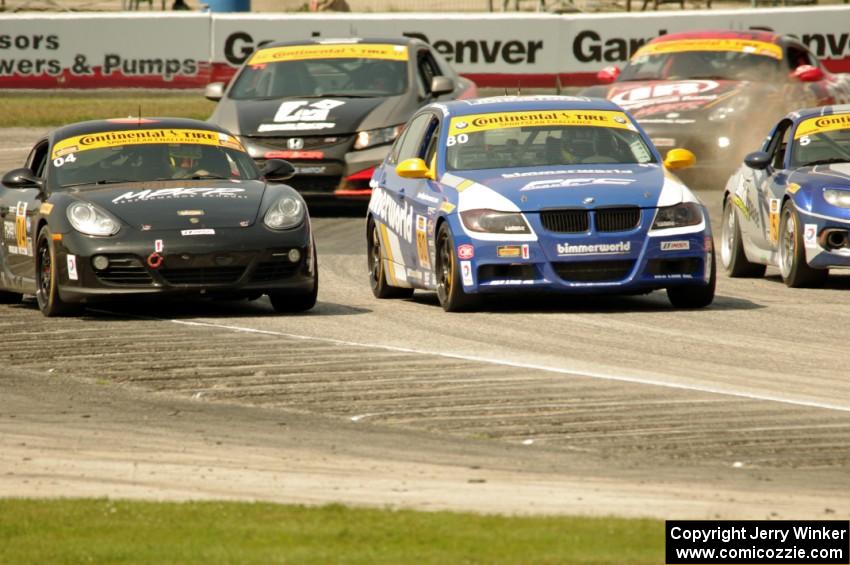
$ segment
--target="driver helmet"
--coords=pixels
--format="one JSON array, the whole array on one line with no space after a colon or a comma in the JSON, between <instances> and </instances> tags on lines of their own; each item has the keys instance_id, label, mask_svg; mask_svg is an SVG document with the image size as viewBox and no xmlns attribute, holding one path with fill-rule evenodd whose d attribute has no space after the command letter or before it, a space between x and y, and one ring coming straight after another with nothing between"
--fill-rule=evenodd
<instances>
[{"instance_id":1,"label":"driver helmet","mask_svg":"<svg viewBox=\"0 0 850 565\"><path fill-rule=\"evenodd\" d=\"M574 157L578 159L584 159L597 154L596 145L597 140L596 137L597 133L593 126L576 126L566 128L562 135L562 150Z\"/></svg>"}]
</instances>

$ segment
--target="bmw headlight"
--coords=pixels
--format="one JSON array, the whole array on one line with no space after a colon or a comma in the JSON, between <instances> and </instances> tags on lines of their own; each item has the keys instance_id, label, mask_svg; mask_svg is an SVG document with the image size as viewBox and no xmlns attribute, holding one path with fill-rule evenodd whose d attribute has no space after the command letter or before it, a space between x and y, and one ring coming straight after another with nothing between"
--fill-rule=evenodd
<instances>
[{"instance_id":1,"label":"bmw headlight","mask_svg":"<svg viewBox=\"0 0 850 565\"><path fill-rule=\"evenodd\" d=\"M73 228L83 234L95 236L110 236L118 233L120 226L119 222L106 212L93 204L86 202L77 201L69 205L66 211L67 217Z\"/></svg>"},{"instance_id":2,"label":"bmw headlight","mask_svg":"<svg viewBox=\"0 0 850 565\"><path fill-rule=\"evenodd\" d=\"M699 205L694 202L686 202L671 206L658 208L655 217L651 230L675 228L697 225L702 221L702 212Z\"/></svg>"},{"instance_id":3,"label":"bmw headlight","mask_svg":"<svg viewBox=\"0 0 850 565\"><path fill-rule=\"evenodd\" d=\"M485 209L475 209L461 212L460 217L465 227L471 231L480 232L504 234L527 234L532 233L521 213L517 212L504 212Z\"/></svg>"},{"instance_id":4,"label":"bmw headlight","mask_svg":"<svg viewBox=\"0 0 850 565\"><path fill-rule=\"evenodd\" d=\"M743 111L747 109L750 104L750 98L742 96L734 96L729 99L723 101L707 115L709 121L722 121L740 116Z\"/></svg>"},{"instance_id":5,"label":"bmw headlight","mask_svg":"<svg viewBox=\"0 0 850 565\"><path fill-rule=\"evenodd\" d=\"M358 132L354 145L354 149L359 150L374 146L391 143L396 139L403 129L404 125L393 126Z\"/></svg>"},{"instance_id":6,"label":"bmw headlight","mask_svg":"<svg viewBox=\"0 0 850 565\"><path fill-rule=\"evenodd\" d=\"M850 190L836 189L825 189L823 192L823 196L825 201L834 206L845 208L850 208Z\"/></svg>"},{"instance_id":7,"label":"bmw headlight","mask_svg":"<svg viewBox=\"0 0 850 565\"><path fill-rule=\"evenodd\" d=\"M292 228L300 224L304 218L305 210L305 206L301 200L292 196L285 196L273 204L267 211L264 217L264 221L265 225L272 229L279 230Z\"/></svg>"}]
</instances>

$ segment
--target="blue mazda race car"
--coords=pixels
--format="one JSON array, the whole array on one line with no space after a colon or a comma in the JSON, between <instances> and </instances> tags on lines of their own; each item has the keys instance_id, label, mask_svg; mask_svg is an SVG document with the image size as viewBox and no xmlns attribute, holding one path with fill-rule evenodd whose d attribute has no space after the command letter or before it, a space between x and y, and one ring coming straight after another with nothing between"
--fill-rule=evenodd
<instances>
[{"instance_id":1,"label":"blue mazda race car","mask_svg":"<svg viewBox=\"0 0 850 565\"><path fill-rule=\"evenodd\" d=\"M414 289L435 290L445 311L472 309L483 294L541 292L640 294L665 288L674 307L706 307L714 298L715 276L712 239L707 211L690 190L668 171L693 164L695 157L687 150L673 149L664 161L635 121L616 104L599 99L552 96L477 99L430 104L414 115L371 181L373 191L367 216L367 240L370 283L377 298L409 297Z\"/></svg>"},{"instance_id":2,"label":"blue mazda race car","mask_svg":"<svg viewBox=\"0 0 850 565\"><path fill-rule=\"evenodd\" d=\"M729 275L735 277L762 276L767 265L778 266L784 282L791 287L817 286L824 283L831 268L850 268L850 104L793 111L778 122L759 150L746 156L744 164L729 178L724 195L724 214L721 231L721 262Z\"/></svg>"}]
</instances>

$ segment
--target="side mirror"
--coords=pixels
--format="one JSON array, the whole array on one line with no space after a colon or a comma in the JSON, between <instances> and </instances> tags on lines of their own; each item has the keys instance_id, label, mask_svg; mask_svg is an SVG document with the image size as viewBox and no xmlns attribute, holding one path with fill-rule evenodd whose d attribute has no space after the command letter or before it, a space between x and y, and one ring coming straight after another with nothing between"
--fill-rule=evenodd
<instances>
[{"instance_id":1,"label":"side mirror","mask_svg":"<svg viewBox=\"0 0 850 565\"><path fill-rule=\"evenodd\" d=\"M396 166L396 172L401 178L420 179L432 178L431 171L423 159L419 158L412 158L403 161Z\"/></svg>"},{"instance_id":2,"label":"side mirror","mask_svg":"<svg viewBox=\"0 0 850 565\"><path fill-rule=\"evenodd\" d=\"M444 76L436 76L432 78L430 87L431 94L435 97L453 92L455 88L454 80L452 78Z\"/></svg>"},{"instance_id":3,"label":"side mirror","mask_svg":"<svg viewBox=\"0 0 850 565\"><path fill-rule=\"evenodd\" d=\"M204 94L207 99L213 101L220 101L224 94L225 83L221 82L208 83L205 89L205 93Z\"/></svg>"},{"instance_id":4,"label":"side mirror","mask_svg":"<svg viewBox=\"0 0 850 565\"><path fill-rule=\"evenodd\" d=\"M824 77L824 73L819 67L810 65L800 65L791 73L793 77L802 82L816 82L822 80Z\"/></svg>"},{"instance_id":5,"label":"side mirror","mask_svg":"<svg viewBox=\"0 0 850 565\"><path fill-rule=\"evenodd\" d=\"M756 151L745 156L744 163L750 168L758 170L764 170L769 166L771 159L770 155L768 153L761 151Z\"/></svg>"},{"instance_id":6,"label":"side mirror","mask_svg":"<svg viewBox=\"0 0 850 565\"><path fill-rule=\"evenodd\" d=\"M678 170L687 168L693 166L696 162L696 157L691 151L681 148L674 148L668 152L664 160L664 166L669 170Z\"/></svg>"},{"instance_id":7,"label":"side mirror","mask_svg":"<svg viewBox=\"0 0 850 565\"><path fill-rule=\"evenodd\" d=\"M621 71L618 66L611 66L604 68L597 73L597 81L603 84L609 84L615 82L619 76Z\"/></svg>"},{"instance_id":8,"label":"side mirror","mask_svg":"<svg viewBox=\"0 0 850 565\"><path fill-rule=\"evenodd\" d=\"M280 181L287 180L293 177L296 172L294 166L287 161L280 159L271 159L266 162L261 170L261 174L268 180Z\"/></svg>"},{"instance_id":9,"label":"side mirror","mask_svg":"<svg viewBox=\"0 0 850 565\"><path fill-rule=\"evenodd\" d=\"M28 168L18 168L10 171L5 174L0 182L5 186L9 188L39 188L43 186L43 181L35 176L35 174Z\"/></svg>"}]
</instances>

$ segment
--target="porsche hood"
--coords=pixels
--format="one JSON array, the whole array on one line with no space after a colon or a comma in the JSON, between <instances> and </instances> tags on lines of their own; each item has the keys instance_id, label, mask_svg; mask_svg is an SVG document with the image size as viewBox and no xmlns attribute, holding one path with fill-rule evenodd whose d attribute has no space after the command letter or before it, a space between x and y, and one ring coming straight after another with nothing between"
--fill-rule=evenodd
<instances>
[{"instance_id":1,"label":"porsche hood","mask_svg":"<svg viewBox=\"0 0 850 565\"><path fill-rule=\"evenodd\" d=\"M245 181L175 181L134 183L78 190L74 194L78 199L90 202L109 212L127 225L147 231L189 229L245 227L255 222L261 207L266 187L263 181Z\"/></svg>"},{"instance_id":2,"label":"porsche hood","mask_svg":"<svg viewBox=\"0 0 850 565\"><path fill-rule=\"evenodd\" d=\"M605 97L629 111L637 119L652 117L664 117L670 113L684 113L707 110L727 98L748 93L753 87L753 83L744 81L692 79L676 81L625 81L609 86Z\"/></svg>"}]
</instances>

